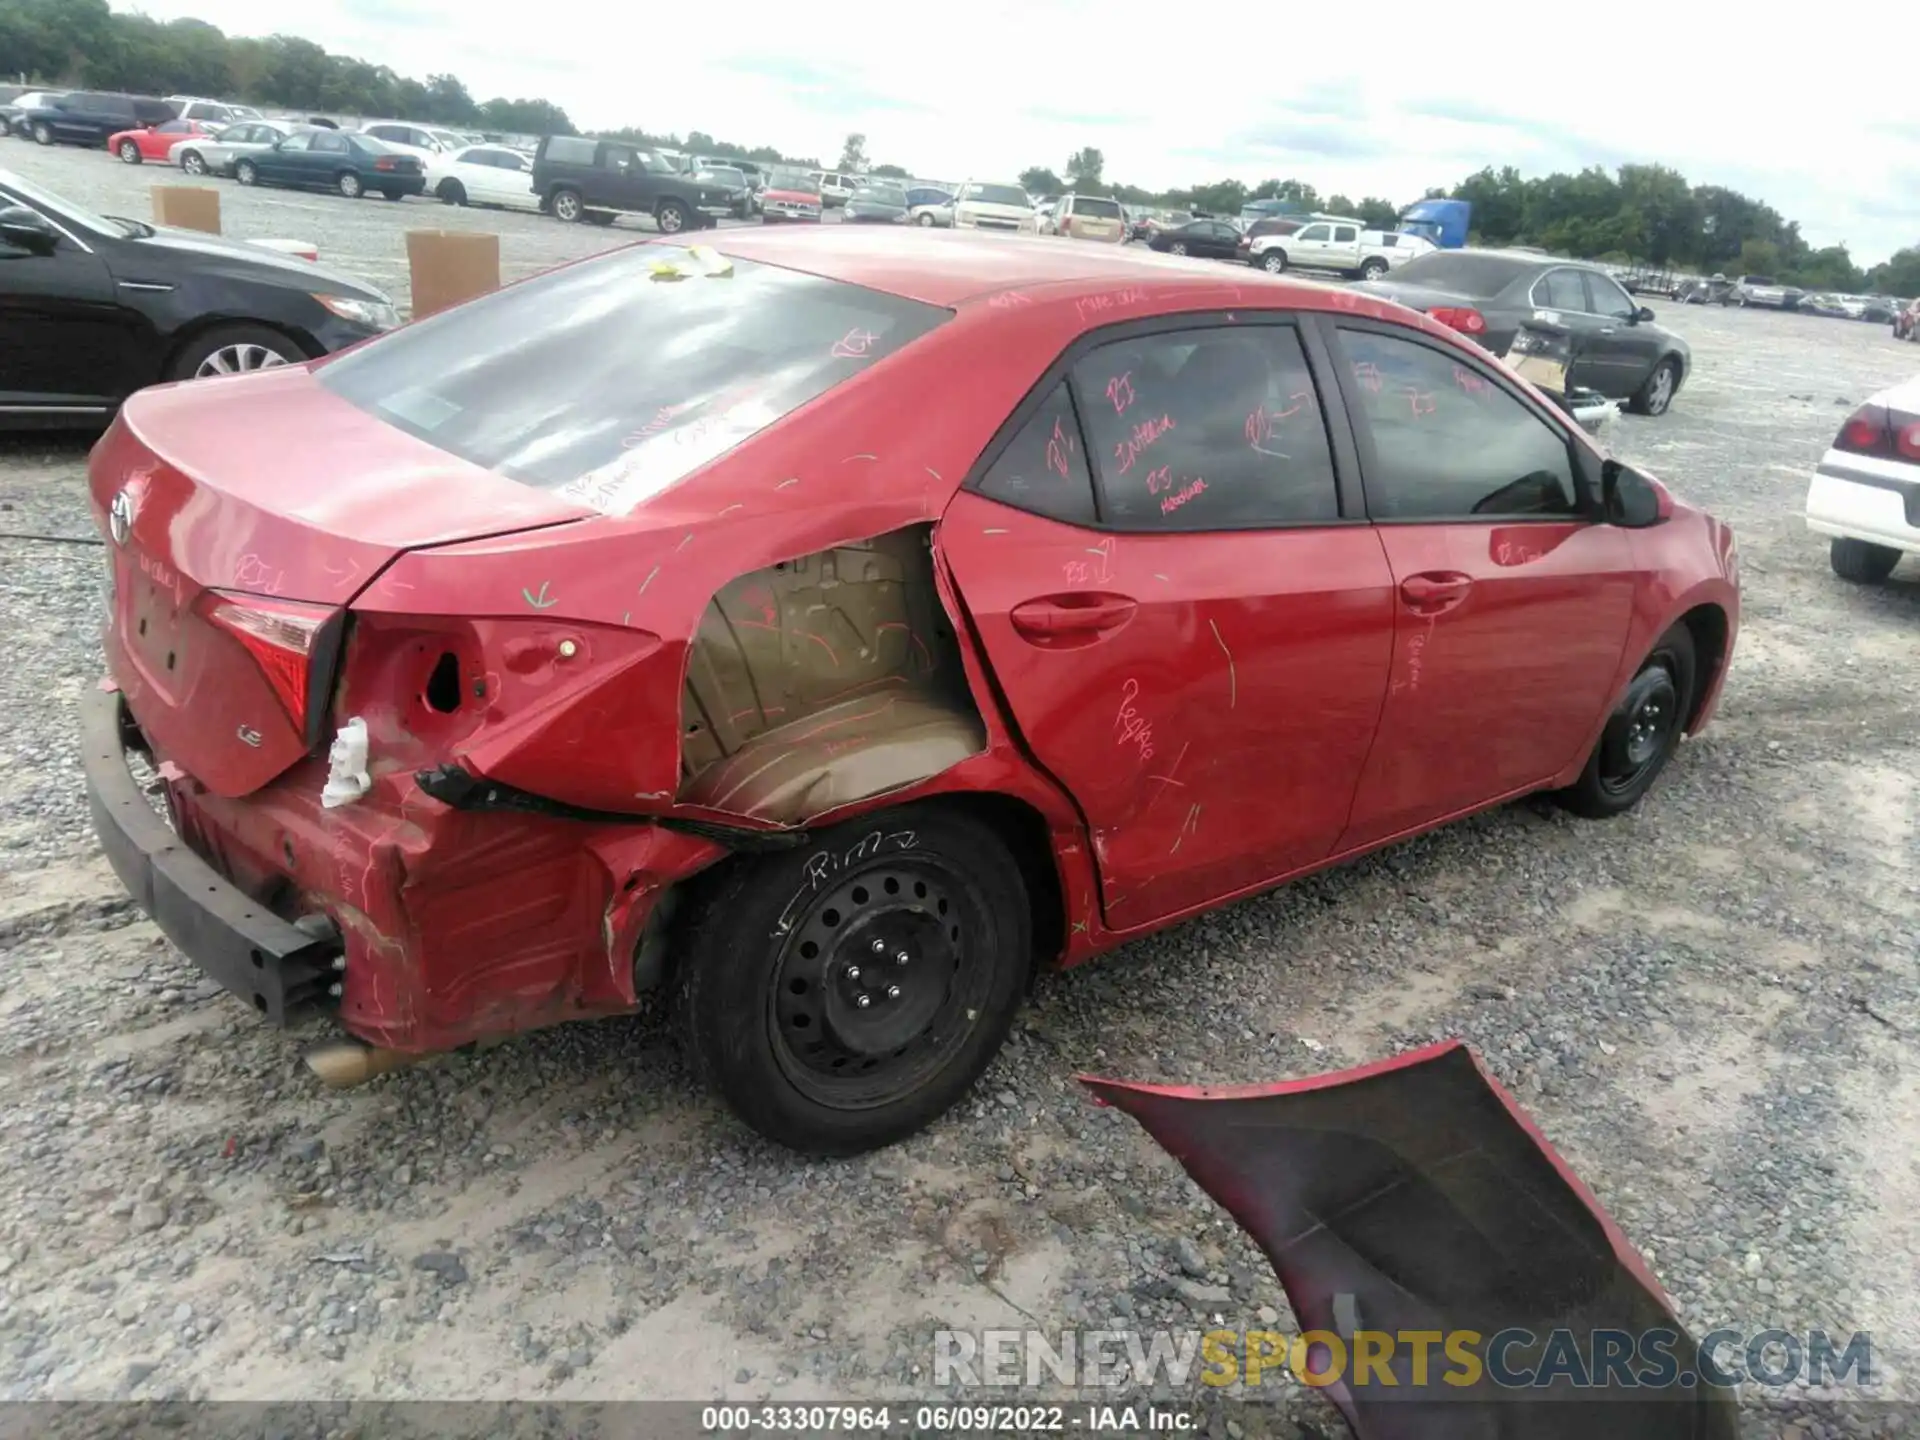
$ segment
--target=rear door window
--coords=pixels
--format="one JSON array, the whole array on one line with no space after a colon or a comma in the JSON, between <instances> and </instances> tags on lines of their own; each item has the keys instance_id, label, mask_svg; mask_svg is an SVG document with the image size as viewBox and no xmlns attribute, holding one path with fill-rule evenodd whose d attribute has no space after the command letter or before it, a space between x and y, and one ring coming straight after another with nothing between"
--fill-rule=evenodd
<instances>
[{"instance_id":1,"label":"rear door window","mask_svg":"<svg viewBox=\"0 0 1920 1440\"><path fill-rule=\"evenodd\" d=\"M1324 415L1297 333L1291 324L1198 328L1121 340L1095 350L1075 366L1073 376L1084 410L1104 516L1114 528L1171 532L1273 527L1338 519L1337 494Z\"/></svg>"},{"instance_id":2,"label":"rear door window","mask_svg":"<svg viewBox=\"0 0 1920 1440\"><path fill-rule=\"evenodd\" d=\"M336 132L322 132L314 135L309 148L316 153L347 153L350 148L346 137Z\"/></svg>"},{"instance_id":3,"label":"rear door window","mask_svg":"<svg viewBox=\"0 0 1920 1440\"><path fill-rule=\"evenodd\" d=\"M344 352L316 370L321 385L391 425L484 468L603 510L620 512L659 492L816 397L882 361L951 317L949 310L785 268L733 259L720 270L686 247L642 243L536 277Z\"/></svg>"},{"instance_id":4,"label":"rear door window","mask_svg":"<svg viewBox=\"0 0 1920 1440\"><path fill-rule=\"evenodd\" d=\"M553 163L584 165L594 163L595 142L587 138L554 136L546 140L542 158Z\"/></svg>"},{"instance_id":5,"label":"rear door window","mask_svg":"<svg viewBox=\"0 0 1920 1440\"><path fill-rule=\"evenodd\" d=\"M1007 445L977 485L982 494L1015 507L1074 524L1093 526L1096 518L1091 475L1081 440L1081 429L1067 382L1061 381Z\"/></svg>"},{"instance_id":6,"label":"rear door window","mask_svg":"<svg viewBox=\"0 0 1920 1440\"><path fill-rule=\"evenodd\" d=\"M1587 307L1587 300L1579 272L1564 268L1557 268L1548 272L1535 286L1533 293L1536 302L1554 310L1584 313Z\"/></svg>"}]
</instances>

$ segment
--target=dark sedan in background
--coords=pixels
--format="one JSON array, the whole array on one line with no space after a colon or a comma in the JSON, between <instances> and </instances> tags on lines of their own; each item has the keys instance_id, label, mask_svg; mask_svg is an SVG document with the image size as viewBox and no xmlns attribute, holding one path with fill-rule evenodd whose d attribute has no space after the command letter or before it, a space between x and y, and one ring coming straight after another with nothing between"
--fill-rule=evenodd
<instances>
[{"instance_id":1,"label":"dark sedan in background","mask_svg":"<svg viewBox=\"0 0 1920 1440\"><path fill-rule=\"evenodd\" d=\"M850 197L843 210L843 219L850 223L870 223L903 224L908 222L911 206L904 186L881 184L862 184Z\"/></svg>"},{"instance_id":2,"label":"dark sedan in background","mask_svg":"<svg viewBox=\"0 0 1920 1440\"><path fill-rule=\"evenodd\" d=\"M21 121L25 133L41 145L72 144L101 147L116 133L162 123L177 118L176 106L158 98L114 92L74 91L47 98L45 103L23 111Z\"/></svg>"},{"instance_id":3,"label":"dark sedan in background","mask_svg":"<svg viewBox=\"0 0 1920 1440\"><path fill-rule=\"evenodd\" d=\"M1639 414L1664 414L1690 372L1690 350L1683 339L1655 323L1654 312L1642 306L1600 267L1530 252L1468 249L1437 251L1411 260L1386 280L1360 283L1354 289L1423 311L1501 356L1507 351L1521 322L1538 314L1569 329L1575 351L1568 383L1625 402Z\"/></svg>"},{"instance_id":4,"label":"dark sedan in background","mask_svg":"<svg viewBox=\"0 0 1920 1440\"><path fill-rule=\"evenodd\" d=\"M274 146L235 159L235 178L243 185L263 184L312 189L331 189L350 199L375 191L392 200L425 193L426 177L421 159L359 132L314 129L295 132Z\"/></svg>"},{"instance_id":5,"label":"dark sedan in background","mask_svg":"<svg viewBox=\"0 0 1920 1440\"><path fill-rule=\"evenodd\" d=\"M138 220L99 216L0 169L0 336L0 428L94 427L105 423L126 396L146 385L302 363L394 327L398 318L388 298L375 289L311 262L195 231L160 229Z\"/></svg>"},{"instance_id":6,"label":"dark sedan in background","mask_svg":"<svg viewBox=\"0 0 1920 1440\"><path fill-rule=\"evenodd\" d=\"M1196 218L1182 224L1152 230L1147 241L1151 249L1167 253L1225 259L1235 259L1241 236L1239 228L1227 221L1207 218Z\"/></svg>"}]
</instances>

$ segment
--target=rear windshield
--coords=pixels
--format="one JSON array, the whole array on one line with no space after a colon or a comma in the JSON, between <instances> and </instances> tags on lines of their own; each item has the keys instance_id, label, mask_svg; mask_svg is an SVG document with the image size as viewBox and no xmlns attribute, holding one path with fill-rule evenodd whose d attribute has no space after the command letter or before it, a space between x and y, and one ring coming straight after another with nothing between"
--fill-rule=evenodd
<instances>
[{"instance_id":1,"label":"rear windshield","mask_svg":"<svg viewBox=\"0 0 1920 1440\"><path fill-rule=\"evenodd\" d=\"M1394 271L1394 283L1431 287L1474 298L1490 298L1503 290L1533 266L1529 261L1498 255L1440 251L1416 257Z\"/></svg>"},{"instance_id":2,"label":"rear windshield","mask_svg":"<svg viewBox=\"0 0 1920 1440\"><path fill-rule=\"evenodd\" d=\"M1030 208L1029 198L1024 191L1014 186L983 183L972 183L967 186L963 199L989 204Z\"/></svg>"},{"instance_id":3,"label":"rear windshield","mask_svg":"<svg viewBox=\"0 0 1920 1440\"><path fill-rule=\"evenodd\" d=\"M1072 203L1073 215L1094 218L1119 218L1121 213L1118 203L1110 199L1076 197Z\"/></svg>"},{"instance_id":4,"label":"rear windshield","mask_svg":"<svg viewBox=\"0 0 1920 1440\"><path fill-rule=\"evenodd\" d=\"M316 370L321 385L366 412L445 451L511 478L615 514L627 510L947 320L948 310L784 268L721 257L709 249L647 243L550 272L353 348Z\"/></svg>"}]
</instances>

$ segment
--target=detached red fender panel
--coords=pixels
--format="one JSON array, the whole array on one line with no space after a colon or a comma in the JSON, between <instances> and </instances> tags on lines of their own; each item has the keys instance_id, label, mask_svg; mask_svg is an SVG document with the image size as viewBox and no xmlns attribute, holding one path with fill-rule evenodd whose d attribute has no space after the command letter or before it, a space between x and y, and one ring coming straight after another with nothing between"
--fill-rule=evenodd
<instances>
[{"instance_id":1,"label":"detached red fender panel","mask_svg":"<svg viewBox=\"0 0 1920 1440\"><path fill-rule=\"evenodd\" d=\"M1700 1354L1641 1258L1571 1170L1465 1044L1454 1040L1355 1069L1261 1087L1165 1087L1081 1077L1098 1098L1130 1113L1260 1243L1288 1296L1303 1329L1336 1335L1345 1349L1344 1367L1333 1364L1334 1346L1316 1346L1304 1363L1313 1375L1339 1373L1323 1390L1360 1440L1618 1440L1732 1440L1737 1434L1732 1393L1695 1384ZM1641 1345L1664 1333L1667 1356L1634 1354L1623 1363L1642 1385L1606 1384L1594 1356L1606 1339L1597 1332L1619 1332ZM1396 1340L1380 1365L1355 1383L1356 1332L1383 1332ZM1569 1331L1595 1389L1570 1384L1548 1338ZM1478 1378L1450 1357L1442 1338L1477 1331ZM1434 1331L1421 1384L1415 1382L1414 1347L1397 1336ZM1533 1337L1505 1345L1496 1371L1493 1337L1518 1329ZM1555 1375L1548 1385L1514 1384L1514 1376ZM1287 1361L1278 1355L1267 1362L1270 1384Z\"/></svg>"}]
</instances>

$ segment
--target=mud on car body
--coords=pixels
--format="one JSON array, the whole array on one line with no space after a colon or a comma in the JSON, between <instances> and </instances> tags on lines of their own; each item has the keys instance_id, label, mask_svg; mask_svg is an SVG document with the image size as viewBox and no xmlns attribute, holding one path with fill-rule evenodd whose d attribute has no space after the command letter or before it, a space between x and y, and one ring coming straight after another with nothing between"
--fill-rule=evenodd
<instances>
[{"instance_id":1,"label":"mud on car body","mask_svg":"<svg viewBox=\"0 0 1920 1440\"><path fill-rule=\"evenodd\" d=\"M673 994L694 1064L749 1124L798 1149L840 1154L899 1139L953 1104L997 1051L1035 963L1071 963L1210 907L1529 790L1554 789L1588 815L1627 809L1714 706L1738 621L1731 534L1602 454L1523 380L1440 325L1395 306L1101 247L1017 247L964 236L935 247L875 226L731 234L717 247L648 242L536 277L310 367L136 396L92 456L92 499L113 568L107 683L86 709L87 768L96 826L120 877L183 951L272 1019L327 1010L383 1064ZM157 763L164 823L131 775Z\"/></svg>"}]
</instances>

